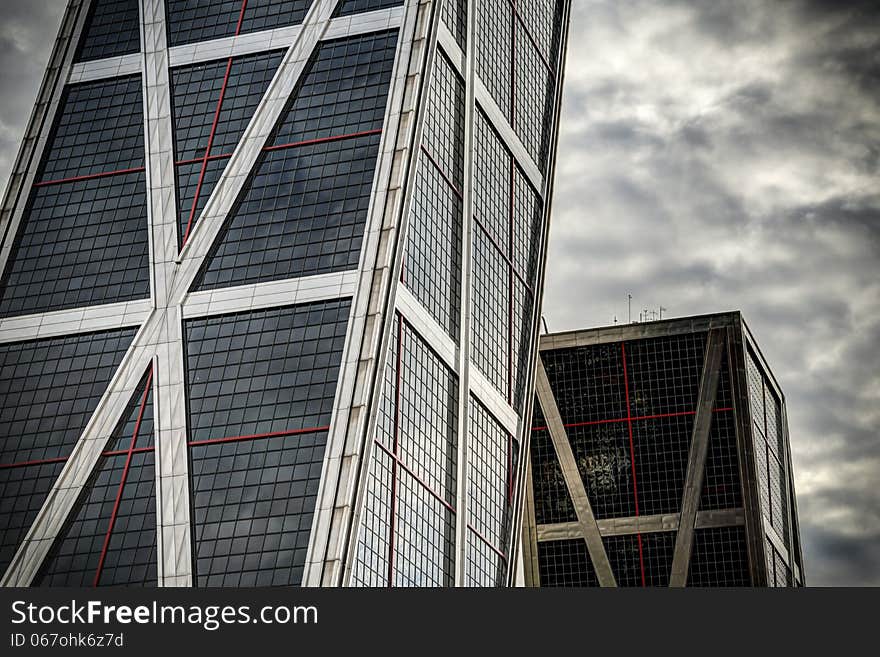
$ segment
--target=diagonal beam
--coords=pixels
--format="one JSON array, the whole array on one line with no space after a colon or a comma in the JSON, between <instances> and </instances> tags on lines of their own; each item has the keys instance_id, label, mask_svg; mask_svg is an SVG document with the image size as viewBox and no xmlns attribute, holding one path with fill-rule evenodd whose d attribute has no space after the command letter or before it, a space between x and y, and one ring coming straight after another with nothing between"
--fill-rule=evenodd
<instances>
[{"instance_id":1,"label":"diagonal beam","mask_svg":"<svg viewBox=\"0 0 880 657\"><path fill-rule=\"evenodd\" d=\"M720 373L722 356L725 348L725 329L716 328L709 331L707 342L695 416L690 445L686 477L683 492L679 529L677 533L670 578L670 587L685 587L690 563L697 513L703 484L713 408L715 403Z\"/></svg>"},{"instance_id":2,"label":"diagonal beam","mask_svg":"<svg viewBox=\"0 0 880 657\"><path fill-rule=\"evenodd\" d=\"M536 394L545 418L547 427L558 458L566 485L572 500L581 530L600 585L604 587L616 587L616 583L599 530L597 522L583 484L543 363L539 353L537 357L536 378Z\"/></svg>"}]
</instances>

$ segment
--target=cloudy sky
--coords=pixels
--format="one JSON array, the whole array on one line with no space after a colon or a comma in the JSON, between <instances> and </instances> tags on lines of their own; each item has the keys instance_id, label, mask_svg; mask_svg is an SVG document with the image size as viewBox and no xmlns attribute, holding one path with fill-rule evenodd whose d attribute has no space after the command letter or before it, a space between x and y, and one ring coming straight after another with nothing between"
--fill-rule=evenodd
<instances>
[{"instance_id":1,"label":"cloudy sky","mask_svg":"<svg viewBox=\"0 0 880 657\"><path fill-rule=\"evenodd\" d=\"M553 331L626 320L626 294L633 293L633 309L665 307L669 317L741 308L786 392L808 581L812 585L880 585L880 360L880 30L880 3L806 0L574 0L544 313ZM0 181L8 176L64 7L64 0L5 0L0 42Z\"/></svg>"}]
</instances>

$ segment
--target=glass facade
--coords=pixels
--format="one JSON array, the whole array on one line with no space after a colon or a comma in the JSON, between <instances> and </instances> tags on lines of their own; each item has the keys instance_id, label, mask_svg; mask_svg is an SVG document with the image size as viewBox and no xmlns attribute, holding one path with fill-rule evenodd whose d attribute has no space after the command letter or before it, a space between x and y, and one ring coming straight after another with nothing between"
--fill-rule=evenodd
<instances>
[{"instance_id":1,"label":"glass facade","mask_svg":"<svg viewBox=\"0 0 880 657\"><path fill-rule=\"evenodd\" d=\"M573 338L561 337L572 346L555 347L552 335L540 355L580 480L599 534L617 586L669 586L678 532L667 530L681 515L702 379L705 375L710 325L681 327L674 320L637 326L582 331ZM775 478L768 462L787 445L782 423L783 412L775 392L769 389L748 349L726 337L709 421L707 454L697 504L695 537L690 554L688 585L705 586L753 585L762 581L752 563L760 552L750 558L744 516L762 514L769 525L773 509L785 509L784 469L777 460ZM571 569L580 572L581 565L564 568L558 562L563 554L574 555L570 546L558 545L561 528L581 524L583 515L576 512L545 414L536 400L530 448L533 504L530 514L538 534L536 574L542 586L567 582ZM741 412L750 403L756 443L755 461L762 498L760 508L743 508L743 472L736 414ZM738 349L741 357L748 353L748 375L739 380L729 362ZM769 583L776 581L776 564L768 538ZM768 417L774 421L773 450L764 436ZM714 321L735 327L738 315L721 315ZM598 577L583 577L584 585L599 586ZM591 574L596 556L578 548L590 563ZM635 526L655 528L648 531L632 531ZM765 399L771 399L771 412L766 412ZM717 526L702 526L701 522L721 523ZM775 503L770 489L778 491Z\"/></svg>"},{"instance_id":2,"label":"glass facade","mask_svg":"<svg viewBox=\"0 0 880 657\"><path fill-rule=\"evenodd\" d=\"M523 411L529 392L550 185L566 1L503 2L507 100L494 97L498 71L467 66L468 17L487 14L490 0L458 0L422 5L401 0L129 0L71 2L53 58L62 68L42 91L28 135L40 135L15 165L9 219L0 248L0 513L0 583L46 586L237 586L343 584L382 586L506 586L513 581L522 480ZM497 44L477 29L470 44L477 67ZM346 479L338 469L343 452L360 471ZM159 503L171 488L190 505ZM65 466L81 474L74 482L57 480ZM351 545L330 545L329 537L351 535Z\"/></svg>"},{"instance_id":3,"label":"glass facade","mask_svg":"<svg viewBox=\"0 0 880 657\"><path fill-rule=\"evenodd\" d=\"M5 569L37 514L125 353L135 335L133 329L0 345L0 488L0 568Z\"/></svg>"}]
</instances>

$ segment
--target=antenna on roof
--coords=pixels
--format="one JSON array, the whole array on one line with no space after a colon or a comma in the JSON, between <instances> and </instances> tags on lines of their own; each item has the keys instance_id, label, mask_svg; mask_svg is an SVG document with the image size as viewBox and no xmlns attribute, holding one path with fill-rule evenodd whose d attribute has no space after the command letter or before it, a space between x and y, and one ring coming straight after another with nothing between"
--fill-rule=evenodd
<instances>
[{"instance_id":1,"label":"antenna on roof","mask_svg":"<svg viewBox=\"0 0 880 657\"><path fill-rule=\"evenodd\" d=\"M669 310L661 305L659 308L659 319L662 320L663 318L663 312L667 310Z\"/></svg>"},{"instance_id":2,"label":"antenna on roof","mask_svg":"<svg viewBox=\"0 0 880 657\"><path fill-rule=\"evenodd\" d=\"M549 334L549 330L548 328L546 319L544 315L542 313L541 318L541 320L543 325L544 331L545 334Z\"/></svg>"},{"instance_id":3,"label":"antenna on roof","mask_svg":"<svg viewBox=\"0 0 880 657\"><path fill-rule=\"evenodd\" d=\"M632 295L633 294L629 293L627 294L628 298L628 323L632 323L632 316L631 307Z\"/></svg>"}]
</instances>

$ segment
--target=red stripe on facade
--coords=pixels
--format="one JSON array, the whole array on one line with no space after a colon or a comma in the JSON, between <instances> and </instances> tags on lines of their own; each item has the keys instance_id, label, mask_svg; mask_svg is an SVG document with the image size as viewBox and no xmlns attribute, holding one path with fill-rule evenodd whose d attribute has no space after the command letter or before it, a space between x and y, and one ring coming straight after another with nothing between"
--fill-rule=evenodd
<instances>
[{"instance_id":1,"label":"red stripe on facade","mask_svg":"<svg viewBox=\"0 0 880 657\"><path fill-rule=\"evenodd\" d=\"M433 497L441 504L453 513L457 512L455 507L447 501L439 494L431 488L431 486L420 477L387 447L377 440L373 439L377 446L391 458L394 462L417 482Z\"/></svg>"},{"instance_id":2,"label":"red stripe on facade","mask_svg":"<svg viewBox=\"0 0 880 657\"><path fill-rule=\"evenodd\" d=\"M478 531L468 522L467 526L469 530L494 552L501 558L506 562L507 560L507 556Z\"/></svg>"},{"instance_id":3,"label":"red stripe on facade","mask_svg":"<svg viewBox=\"0 0 880 657\"><path fill-rule=\"evenodd\" d=\"M464 197L461 191L454 183L423 143L420 147L426 157L444 181L460 200Z\"/></svg>"},{"instance_id":4,"label":"red stripe on facade","mask_svg":"<svg viewBox=\"0 0 880 657\"><path fill-rule=\"evenodd\" d=\"M216 107L211 129L205 151L194 197L188 219L182 242L185 245L192 226L193 221L201 191L209 157L220 115L223 101L233 61L232 56L228 60ZM242 11L245 9L243 4Z\"/></svg>"},{"instance_id":5,"label":"red stripe on facade","mask_svg":"<svg viewBox=\"0 0 880 657\"><path fill-rule=\"evenodd\" d=\"M132 456L138 436L147 401L150 393L153 372L151 367L148 375L143 396L136 421L119 485L100 556L93 583L94 587L98 587L116 518L130 467Z\"/></svg>"},{"instance_id":6,"label":"red stripe on facade","mask_svg":"<svg viewBox=\"0 0 880 657\"><path fill-rule=\"evenodd\" d=\"M69 457L58 457L47 459L26 461L3 464L0 464L0 469L8 469L56 463L67 461Z\"/></svg>"},{"instance_id":7,"label":"red stripe on facade","mask_svg":"<svg viewBox=\"0 0 880 657\"><path fill-rule=\"evenodd\" d=\"M564 424L564 428L576 428L586 426L592 426L605 424L642 421L695 415L697 411L684 411L680 412L668 413L623 418L607 419L581 422ZM712 413L731 412L734 410L731 406L721 408L713 409ZM547 426L532 427L531 431L539 431L546 430Z\"/></svg>"},{"instance_id":8,"label":"red stripe on facade","mask_svg":"<svg viewBox=\"0 0 880 657\"><path fill-rule=\"evenodd\" d=\"M289 148L303 146L332 142L353 138L375 135L382 133L382 128L352 133L348 133L340 135L335 135L296 142L291 142L277 145L265 146L262 150L267 152Z\"/></svg>"},{"instance_id":9,"label":"red stripe on facade","mask_svg":"<svg viewBox=\"0 0 880 657\"><path fill-rule=\"evenodd\" d=\"M631 410L628 380L628 372L626 360L625 342L621 342L621 352L623 364L623 371L625 388L627 420L632 473L635 508L635 517L639 516L638 490L635 460ZM643 549L641 533L637 533L637 538L639 550L639 557L642 587L646 586Z\"/></svg>"},{"instance_id":10,"label":"red stripe on facade","mask_svg":"<svg viewBox=\"0 0 880 657\"><path fill-rule=\"evenodd\" d=\"M263 433L246 435L232 436L220 438L191 441L187 444L191 447L252 440L299 435L328 431L331 427L327 426L322 426Z\"/></svg>"},{"instance_id":11,"label":"red stripe on facade","mask_svg":"<svg viewBox=\"0 0 880 657\"><path fill-rule=\"evenodd\" d=\"M247 4L247 0L242 0L242 3L237 23L235 32L235 36L239 35L244 16Z\"/></svg>"},{"instance_id":12,"label":"red stripe on facade","mask_svg":"<svg viewBox=\"0 0 880 657\"><path fill-rule=\"evenodd\" d=\"M35 188L66 183L100 178L130 173L145 171L145 166L110 171L65 178L38 182L33 185Z\"/></svg>"}]
</instances>

